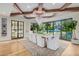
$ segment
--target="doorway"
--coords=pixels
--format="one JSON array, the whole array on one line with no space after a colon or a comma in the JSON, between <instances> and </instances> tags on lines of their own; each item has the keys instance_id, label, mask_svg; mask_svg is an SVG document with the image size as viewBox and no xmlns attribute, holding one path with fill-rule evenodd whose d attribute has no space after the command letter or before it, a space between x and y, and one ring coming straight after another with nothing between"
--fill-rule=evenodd
<instances>
[{"instance_id":1,"label":"doorway","mask_svg":"<svg viewBox=\"0 0 79 59\"><path fill-rule=\"evenodd\" d=\"M11 38L14 39L19 39L24 37L24 23L25 22L21 21L12 20L11 23Z\"/></svg>"}]
</instances>

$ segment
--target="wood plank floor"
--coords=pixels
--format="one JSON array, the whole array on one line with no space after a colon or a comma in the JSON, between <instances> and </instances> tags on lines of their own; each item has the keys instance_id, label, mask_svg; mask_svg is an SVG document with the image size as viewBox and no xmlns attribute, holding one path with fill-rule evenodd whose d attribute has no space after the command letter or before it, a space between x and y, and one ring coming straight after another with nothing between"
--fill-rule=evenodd
<instances>
[{"instance_id":1,"label":"wood plank floor","mask_svg":"<svg viewBox=\"0 0 79 59\"><path fill-rule=\"evenodd\" d=\"M17 40L14 40L10 41L0 42L0 56L4 56L8 55L15 56L26 56L24 55L30 56L31 55L30 51L26 50L21 43Z\"/></svg>"},{"instance_id":2,"label":"wood plank floor","mask_svg":"<svg viewBox=\"0 0 79 59\"><path fill-rule=\"evenodd\" d=\"M30 51L24 48L25 47L21 44L23 43L20 43L20 40L14 40L10 41L0 42L0 56L10 56L8 55L13 56L31 56L32 55ZM61 40L64 42L69 44L68 45L68 46L64 51L61 56L79 56L79 45L75 45L70 42Z\"/></svg>"},{"instance_id":3,"label":"wood plank floor","mask_svg":"<svg viewBox=\"0 0 79 59\"><path fill-rule=\"evenodd\" d=\"M62 54L62 56L79 56L79 45L73 44L72 43L67 41L63 41L63 42L67 42L69 45L68 46Z\"/></svg>"}]
</instances>

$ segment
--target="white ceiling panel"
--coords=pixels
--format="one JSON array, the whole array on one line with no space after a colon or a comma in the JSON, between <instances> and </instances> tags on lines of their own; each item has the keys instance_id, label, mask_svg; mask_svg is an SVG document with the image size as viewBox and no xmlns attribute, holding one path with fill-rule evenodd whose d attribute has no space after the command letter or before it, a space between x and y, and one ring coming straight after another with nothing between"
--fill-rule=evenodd
<instances>
[{"instance_id":1,"label":"white ceiling panel","mask_svg":"<svg viewBox=\"0 0 79 59\"><path fill-rule=\"evenodd\" d=\"M43 6L44 8L49 9L55 9L60 8L65 4L63 3L45 3Z\"/></svg>"},{"instance_id":2,"label":"white ceiling panel","mask_svg":"<svg viewBox=\"0 0 79 59\"><path fill-rule=\"evenodd\" d=\"M79 3L73 3L69 6L67 7L79 7Z\"/></svg>"},{"instance_id":3,"label":"white ceiling panel","mask_svg":"<svg viewBox=\"0 0 79 59\"><path fill-rule=\"evenodd\" d=\"M21 10L26 11L31 11L38 6L38 3L17 3L18 5L21 9ZM65 4L63 3L53 3L55 4L51 3L44 3L43 6L44 8L49 9L55 9L60 8ZM15 9L15 11L16 11L16 10Z\"/></svg>"},{"instance_id":4,"label":"white ceiling panel","mask_svg":"<svg viewBox=\"0 0 79 59\"><path fill-rule=\"evenodd\" d=\"M31 11L39 5L36 3L18 3L18 6L22 9L20 10L27 11Z\"/></svg>"},{"instance_id":5,"label":"white ceiling panel","mask_svg":"<svg viewBox=\"0 0 79 59\"><path fill-rule=\"evenodd\" d=\"M0 3L0 15L10 15L12 8L12 4L10 3Z\"/></svg>"},{"instance_id":6,"label":"white ceiling panel","mask_svg":"<svg viewBox=\"0 0 79 59\"><path fill-rule=\"evenodd\" d=\"M17 7L13 5L12 9L12 13L20 12Z\"/></svg>"}]
</instances>

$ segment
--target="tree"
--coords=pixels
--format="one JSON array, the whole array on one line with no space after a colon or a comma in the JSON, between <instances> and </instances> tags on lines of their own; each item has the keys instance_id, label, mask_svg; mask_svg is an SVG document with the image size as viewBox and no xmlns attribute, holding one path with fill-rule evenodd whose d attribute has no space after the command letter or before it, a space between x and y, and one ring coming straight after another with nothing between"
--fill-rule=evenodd
<instances>
[{"instance_id":1,"label":"tree","mask_svg":"<svg viewBox=\"0 0 79 59\"><path fill-rule=\"evenodd\" d=\"M77 21L73 20L72 21L64 22L66 21L63 22L62 27L63 27L62 31L68 32L72 31L76 29Z\"/></svg>"},{"instance_id":2,"label":"tree","mask_svg":"<svg viewBox=\"0 0 79 59\"><path fill-rule=\"evenodd\" d=\"M77 26L77 21L73 20L69 21L67 20L62 23L62 27L63 27L61 31L63 31L67 33L68 32L73 32L71 33L75 34L76 24ZM76 36L75 37L76 39Z\"/></svg>"}]
</instances>

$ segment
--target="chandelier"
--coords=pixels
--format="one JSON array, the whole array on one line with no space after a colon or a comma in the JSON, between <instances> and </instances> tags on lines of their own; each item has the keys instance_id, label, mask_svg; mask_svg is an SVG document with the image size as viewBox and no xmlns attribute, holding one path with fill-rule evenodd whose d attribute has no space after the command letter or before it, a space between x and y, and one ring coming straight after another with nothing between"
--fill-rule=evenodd
<instances>
[{"instance_id":1,"label":"chandelier","mask_svg":"<svg viewBox=\"0 0 79 59\"><path fill-rule=\"evenodd\" d=\"M45 12L43 9L43 3L39 3L38 6L38 8L34 10L33 14L34 13L35 16L36 14L36 18L35 19L39 26L42 22L42 18L47 18L54 17L56 14L55 13L50 16L44 16Z\"/></svg>"},{"instance_id":2,"label":"chandelier","mask_svg":"<svg viewBox=\"0 0 79 59\"><path fill-rule=\"evenodd\" d=\"M38 9L34 11L36 15L40 16L41 15L45 13L45 11L43 9L43 3L39 3L38 5Z\"/></svg>"}]
</instances>

